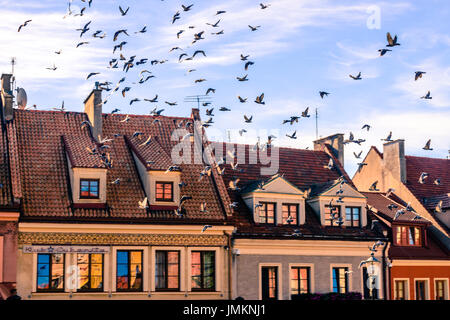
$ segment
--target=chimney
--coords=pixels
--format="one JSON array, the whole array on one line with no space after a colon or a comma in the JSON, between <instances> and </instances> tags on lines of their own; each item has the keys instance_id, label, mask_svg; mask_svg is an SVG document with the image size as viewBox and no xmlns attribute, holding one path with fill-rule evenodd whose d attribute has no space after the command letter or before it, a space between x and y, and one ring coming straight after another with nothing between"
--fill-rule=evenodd
<instances>
[{"instance_id":1,"label":"chimney","mask_svg":"<svg viewBox=\"0 0 450 320\"><path fill-rule=\"evenodd\" d=\"M200 110L197 108L192 108L191 114L191 118L195 119L193 120L196 121L200 121L201 119L200 114Z\"/></svg>"},{"instance_id":2,"label":"chimney","mask_svg":"<svg viewBox=\"0 0 450 320\"><path fill-rule=\"evenodd\" d=\"M12 74L2 74L1 79L1 101L3 109L2 112L3 112L4 120L8 121L12 119L13 117L13 95L11 86L11 82Z\"/></svg>"},{"instance_id":3,"label":"chimney","mask_svg":"<svg viewBox=\"0 0 450 320\"><path fill-rule=\"evenodd\" d=\"M404 145L404 140L401 139L383 144L383 163L384 169L389 171L393 175L395 179L404 183L406 182L406 167Z\"/></svg>"},{"instance_id":4,"label":"chimney","mask_svg":"<svg viewBox=\"0 0 450 320\"><path fill-rule=\"evenodd\" d=\"M99 139L99 134L102 138L102 93L101 95L102 90L98 88L98 83L96 83L96 88L92 90L92 91L89 95L84 102L85 107L84 111L87 115L90 122L93 137L97 142Z\"/></svg>"},{"instance_id":5,"label":"chimney","mask_svg":"<svg viewBox=\"0 0 450 320\"><path fill-rule=\"evenodd\" d=\"M314 141L314 150L317 151L322 151L324 150L324 146L325 144L329 144L332 150L334 156L338 159L342 166L343 168L344 166L344 147L343 142L344 138L344 134L342 134L338 133L338 134L331 135Z\"/></svg>"}]
</instances>

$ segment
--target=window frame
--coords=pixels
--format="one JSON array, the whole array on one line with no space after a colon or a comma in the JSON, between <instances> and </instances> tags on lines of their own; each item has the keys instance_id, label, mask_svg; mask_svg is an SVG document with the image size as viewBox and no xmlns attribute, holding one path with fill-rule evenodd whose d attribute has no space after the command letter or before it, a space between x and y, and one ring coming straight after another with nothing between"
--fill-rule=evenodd
<instances>
[{"instance_id":1,"label":"window frame","mask_svg":"<svg viewBox=\"0 0 450 320\"><path fill-rule=\"evenodd\" d=\"M448 300L448 285L449 279L447 278L435 278L434 281L434 300ZM443 289L442 287L443 293L443 299L437 299L437 284L438 282L442 282L443 284Z\"/></svg>"},{"instance_id":2,"label":"window frame","mask_svg":"<svg viewBox=\"0 0 450 320\"><path fill-rule=\"evenodd\" d=\"M155 277L154 282L155 280L155 291L162 292L179 292L181 287L181 254L180 250L155 250L155 269L154 273ZM178 255L178 275L177 273L178 279L178 287L176 288L168 288L168 265L169 267L168 258L168 253L171 252L176 252ZM156 269L157 259L156 257L158 252L162 252L165 253L165 260L166 260L164 273L165 271L165 288L157 288L157 276Z\"/></svg>"},{"instance_id":3,"label":"window frame","mask_svg":"<svg viewBox=\"0 0 450 320\"><path fill-rule=\"evenodd\" d=\"M79 199L99 199L100 197L100 179L88 178L80 178L79 183ZM89 194L90 192L91 186L91 182L97 182L97 196L82 196L82 182L85 181L89 182Z\"/></svg>"},{"instance_id":4,"label":"window frame","mask_svg":"<svg viewBox=\"0 0 450 320\"><path fill-rule=\"evenodd\" d=\"M85 253L89 256L88 267L89 271L88 275L89 283L91 280L91 269L92 261L91 263L92 256L93 254L97 254L101 255L102 259L101 263L102 267L102 272L101 276L102 284L102 288L98 289L91 289L93 288L85 289L77 288L77 293L78 292L104 292L105 285L104 281L105 271L104 273L105 265L105 255L101 253ZM77 279L77 286L78 288L79 283L79 279ZM76 254L76 258L77 260L79 254ZM78 265L78 260L77 261L77 267ZM78 277L80 277L79 274Z\"/></svg>"},{"instance_id":5,"label":"window frame","mask_svg":"<svg viewBox=\"0 0 450 320\"><path fill-rule=\"evenodd\" d=\"M424 236L423 232L422 227L418 226L404 225L395 225L393 237L393 242L395 246L406 247L423 247L424 241ZM409 240L411 236L411 229L418 230L418 234L419 238L417 243L416 238L416 231L414 231L414 235L412 237L414 244L409 244ZM403 235L402 228L406 228L406 232L405 237ZM400 242L399 239L399 234L400 236Z\"/></svg>"},{"instance_id":6,"label":"window frame","mask_svg":"<svg viewBox=\"0 0 450 320\"><path fill-rule=\"evenodd\" d=\"M349 222L349 226L348 224L347 227L354 227L358 228L361 227L361 218L362 208L358 206L346 206L345 209L345 222ZM359 217L357 225L354 225L355 220L353 219L354 217L354 209L358 209L359 211L358 217ZM347 219L347 209L351 209L350 216L350 220Z\"/></svg>"},{"instance_id":7,"label":"window frame","mask_svg":"<svg viewBox=\"0 0 450 320\"><path fill-rule=\"evenodd\" d=\"M173 202L174 200L174 182L172 181L156 181L155 184L155 201L160 202ZM165 194L165 185L171 185L171 195L170 199L166 199L164 198ZM163 186L163 198L158 198L157 196L157 192L158 184L162 184Z\"/></svg>"},{"instance_id":8,"label":"window frame","mask_svg":"<svg viewBox=\"0 0 450 320\"><path fill-rule=\"evenodd\" d=\"M65 272L66 266L66 258L64 253L37 253L36 256L36 292L65 292L66 278ZM57 289L51 288L52 276L52 270L53 268L52 255L59 254L63 257L63 278L62 276L63 282L63 288L61 289ZM48 275L49 281L49 289L43 289L39 288L39 278L40 278L38 273L39 271L39 255L45 255L49 256L49 277Z\"/></svg>"},{"instance_id":9,"label":"window frame","mask_svg":"<svg viewBox=\"0 0 450 320\"><path fill-rule=\"evenodd\" d=\"M430 289L429 278L414 278L414 300L416 300L420 301L416 298L418 298L418 288L417 286L419 282L423 282L424 284L424 299L422 300L430 300Z\"/></svg>"},{"instance_id":10,"label":"window frame","mask_svg":"<svg viewBox=\"0 0 450 320\"><path fill-rule=\"evenodd\" d=\"M283 226L284 225L298 225L299 223L299 204L297 203L282 203L281 218ZM290 216L294 218L294 222L290 224L284 221ZM284 213L284 206L287 206L288 208L288 215L285 220ZM295 207L295 211L296 210L295 216L291 215L291 207Z\"/></svg>"},{"instance_id":11,"label":"window frame","mask_svg":"<svg viewBox=\"0 0 450 320\"><path fill-rule=\"evenodd\" d=\"M409 300L409 289L410 291L409 284L409 279L407 278L395 278L393 279L394 289L393 293L394 297L393 296L394 300ZM398 290L397 283L400 282L404 283L404 299L398 299Z\"/></svg>"},{"instance_id":12,"label":"window frame","mask_svg":"<svg viewBox=\"0 0 450 320\"><path fill-rule=\"evenodd\" d=\"M275 202L258 202L258 203L263 205L263 207L259 207L258 218L258 223L263 224L272 225L276 225L277 221L277 203ZM273 205L273 222L267 222L268 220L268 213L267 206L269 205ZM264 214L264 222L262 222L261 218L262 220L261 212L265 213ZM265 208L265 210L261 209L264 208Z\"/></svg>"},{"instance_id":13,"label":"window frame","mask_svg":"<svg viewBox=\"0 0 450 320\"><path fill-rule=\"evenodd\" d=\"M331 272L332 270L331 278L332 288L331 292L336 293L341 293L345 294L349 292L350 292L349 273L345 273L351 269L347 266L332 266ZM338 274L339 278L337 282L337 292L334 291L334 277L335 273L334 270L336 269L341 269L345 270L343 272L345 280L345 291L343 292L341 292L340 280L340 274Z\"/></svg>"},{"instance_id":14,"label":"window frame","mask_svg":"<svg viewBox=\"0 0 450 320\"><path fill-rule=\"evenodd\" d=\"M216 259L217 259L216 251L212 250L191 250L190 253L190 286L190 290L194 292L215 292L217 287L217 276L216 271L217 263ZM212 271L213 284L212 288L203 288L205 276L203 270L204 272L204 265L203 254L205 253L212 253L213 255L213 264L212 268L213 272ZM202 287L200 288L194 288L192 285L192 278L195 276L192 273L192 254L194 253L200 253L200 275L199 275L201 280L200 283Z\"/></svg>"},{"instance_id":15,"label":"window frame","mask_svg":"<svg viewBox=\"0 0 450 320\"><path fill-rule=\"evenodd\" d=\"M116 261L115 266L116 270L115 277L115 290L118 292L143 292L144 284L144 250L140 249L118 249L120 250L116 250ZM131 288L130 282L131 278L131 265L130 260L131 252L141 252L141 263L140 261L141 269L141 279L140 288L135 289ZM118 258L119 252L127 252L128 256L128 273L127 277L128 279L127 284L128 288L126 289L118 288L118 267L119 263L118 262Z\"/></svg>"},{"instance_id":16,"label":"window frame","mask_svg":"<svg viewBox=\"0 0 450 320\"><path fill-rule=\"evenodd\" d=\"M299 271L302 269L306 269L307 271L307 279L306 277L307 283L307 290L306 294L311 294L312 292L311 276L312 268L309 266L297 266L293 265L295 266L290 266L289 270L290 274L289 273L290 279L289 278L290 284L290 293L291 301L293 296L297 296L306 293L301 293L293 294L292 281L295 280L291 278L291 272L293 269L297 269L297 274L298 280L297 278L298 291L300 291L300 282L301 280Z\"/></svg>"},{"instance_id":17,"label":"window frame","mask_svg":"<svg viewBox=\"0 0 450 320\"><path fill-rule=\"evenodd\" d=\"M324 211L324 226L329 227L339 227L339 225L335 224L333 224L333 220L331 218L331 209L330 212L328 214L330 218L328 219L326 219L327 212ZM325 204L324 207L325 211L328 208L338 208L338 216L339 218L342 217L341 206L339 205L334 205L330 206L329 204ZM330 224L327 224L328 223Z\"/></svg>"}]
</instances>

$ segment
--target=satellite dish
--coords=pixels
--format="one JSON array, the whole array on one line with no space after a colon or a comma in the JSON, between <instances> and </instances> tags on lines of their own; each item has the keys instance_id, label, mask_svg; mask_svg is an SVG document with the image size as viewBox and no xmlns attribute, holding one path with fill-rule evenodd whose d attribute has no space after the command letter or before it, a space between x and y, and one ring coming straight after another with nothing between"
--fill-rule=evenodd
<instances>
[{"instance_id":1,"label":"satellite dish","mask_svg":"<svg viewBox=\"0 0 450 320\"><path fill-rule=\"evenodd\" d=\"M25 108L27 104L27 96L26 91L22 88L18 88L17 91L17 102L19 109L25 109Z\"/></svg>"}]
</instances>

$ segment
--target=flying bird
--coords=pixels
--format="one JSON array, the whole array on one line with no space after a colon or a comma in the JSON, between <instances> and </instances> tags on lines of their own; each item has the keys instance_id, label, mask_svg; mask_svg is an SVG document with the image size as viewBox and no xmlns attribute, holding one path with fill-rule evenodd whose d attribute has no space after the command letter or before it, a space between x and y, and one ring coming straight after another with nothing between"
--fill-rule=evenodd
<instances>
[{"instance_id":1,"label":"flying bird","mask_svg":"<svg viewBox=\"0 0 450 320\"><path fill-rule=\"evenodd\" d=\"M427 179L429 175L428 173L424 172L422 172L420 176L418 181L420 184L424 184L425 183L425 179Z\"/></svg>"},{"instance_id":2,"label":"flying bird","mask_svg":"<svg viewBox=\"0 0 450 320\"><path fill-rule=\"evenodd\" d=\"M328 96L330 94L327 92L323 91L319 91L320 96L323 100L324 96Z\"/></svg>"},{"instance_id":3,"label":"flying bird","mask_svg":"<svg viewBox=\"0 0 450 320\"><path fill-rule=\"evenodd\" d=\"M237 96L239 100L241 103L245 103L246 102L248 98L243 98L239 96Z\"/></svg>"},{"instance_id":4,"label":"flying bird","mask_svg":"<svg viewBox=\"0 0 450 320\"><path fill-rule=\"evenodd\" d=\"M121 7L120 5L119 7L119 11L120 9L121 16L125 16L128 12L129 11L129 7L124 11Z\"/></svg>"},{"instance_id":5,"label":"flying bird","mask_svg":"<svg viewBox=\"0 0 450 320\"><path fill-rule=\"evenodd\" d=\"M393 50L387 49L379 49L378 52L380 52L380 56L382 56L386 54L386 52L391 51Z\"/></svg>"},{"instance_id":6,"label":"flying bird","mask_svg":"<svg viewBox=\"0 0 450 320\"><path fill-rule=\"evenodd\" d=\"M378 180L374 182L373 182L371 186L369 187L369 191L379 191L379 189L377 189Z\"/></svg>"},{"instance_id":7,"label":"flying bird","mask_svg":"<svg viewBox=\"0 0 450 320\"><path fill-rule=\"evenodd\" d=\"M428 91L426 95L421 97L421 99L432 99L430 91Z\"/></svg>"},{"instance_id":8,"label":"flying bird","mask_svg":"<svg viewBox=\"0 0 450 320\"><path fill-rule=\"evenodd\" d=\"M297 139L296 135L297 131L294 131L294 133L290 135L288 134L285 135L291 139Z\"/></svg>"},{"instance_id":9,"label":"flying bird","mask_svg":"<svg viewBox=\"0 0 450 320\"><path fill-rule=\"evenodd\" d=\"M254 31L259 30L257 29L261 27L259 25L254 27L250 25L247 26L252 30L250 31Z\"/></svg>"},{"instance_id":10,"label":"flying bird","mask_svg":"<svg viewBox=\"0 0 450 320\"><path fill-rule=\"evenodd\" d=\"M100 74L99 72L92 72L94 73L89 73L89 74L86 79L87 81L90 77Z\"/></svg>"},{"instance_id":11,"label":"flying bird","mask_svg":"<svg viewBox=\"0 0 450 320\"><path fill-rule=\"evenodd\" d=\"M23 24L19 26L18 31L19 32L20 32L22 28L28 25L28 23L32 21L33 20L26 20Z\"/></svg>"},{"instance_id":12,"label":"flying bird","mask_svg":"<svg viewBox=\"0 0 450 320\"><path fill-rule=\"evenodd\" d=\"M236 77L238 81L243 82L244 81L248 81L248 74L244 75L246 76L240 77Z\"/></svg>"},{"instance_id":13,"label":"flying bird","mask_svg":"<svg viewBox=\"0 0 450 320\"><path fill-rule=\"evenodd\" d=\"M253 116L248 117L245 115L244 114L245 123L251 123L252 121Z\"/></svg>"},{"instance_id":14,"label":"flying bird","mask_svg":"<svg viewBox=\"0 0 450 320\"><path fill-rule=\"evenodd\" d=\"M264 93L263 93L259 96L257 96L254 102L258 104L263 104L264 106L265 102L263 101L264 97Z\"/></svg>"},{"instance_id":15,"label":"flying bird","mask_svg":"<svg viewBox=\"0 0 450 320\"><path fill-rule=\"evenodd\" d=\"M431 143L431 139L429 139L426 143L426 145L421 149L425 150L429 150L430 151L434 149L430 147Z\"/></svg>"},{"instance_id":16,"label":"flying bird","mask_svg":"<svg viewBox=\"0 0 450 320\"><path fill-rule=\"evenodd\" d=\"M415 74L415 81L416 81L420 78L422 78L423 74L427 73L426 72L420 71L416 71Z\"/></svg>"},{"instance_id":17,"label":"flying bird","mask_svg":"<svg viewBox=\"0 0 450 320\"><path fill-rule=\"evenodd\" d=\"M389 32L387 32L387 37L388 45L385 46L388 47L393 47L398 46L401 44L397 43L397 36L396 34L394 38L392 38Z\"/></svg>"},{"instance_id":18,"label":"flying bird","mask_svg":"<svg viewBox=\"0 0 450 320\"><path fill-rule=\"evenodd\" d=\"M247 72L249 66L252 65L254 65L254 62L250 61L248 61L246 62L244 67Z\"/></svg>"},{"instance_id":19,"label":"flying bird","mask_svg":"<svg viewBox=\"0 0 450 320\"><path fill-rule=\"evenodd\" d=\"M204 225L201 232L203 233L204 232L209 228L213 228L212 227L211 225Z\"/></svg>"},{"instance_id":20,"label":"flying bird","mask_svg":"<svg viewBox=\"0 0 450 320\"><path fill-rule=\"evenodd\" d=\"M139 208L144 209L148 208L148 200L146 196L142 201L138 201L139 207Z\"/></svg>"},{"instance_id":21,"label":"flying bird","mask_svg":"<svg viewBox=\"0 0 450 320\"><path fill-rule=\"evenodd\" d=\"M309 113L308 115L309 107L308 107L302 112L301 116L304 117L310 117Z\"/></svg>"},{"instance_id":22,"label":"flying bird","mask_svg":"<svg viewBox=\"0 0 450 320\"><path fill-rule=\"evenodd\" d=\"M349 77L355 80L361 80L362 79L361 76L361 72L359 72L357 76L354 76L350 74Z\"/></svg>"},{"instance_id":23,"label":"flying bird","mask_svg":"<svg viewBox=\"0 0 450 320\"><path fill-rule=\"evenodd\" d=\"M370 125L366 124L365 123L361 129L364 130L362 129L367 129L367 131L369 131L371 127Z\"/></svg>"}]
</instances>

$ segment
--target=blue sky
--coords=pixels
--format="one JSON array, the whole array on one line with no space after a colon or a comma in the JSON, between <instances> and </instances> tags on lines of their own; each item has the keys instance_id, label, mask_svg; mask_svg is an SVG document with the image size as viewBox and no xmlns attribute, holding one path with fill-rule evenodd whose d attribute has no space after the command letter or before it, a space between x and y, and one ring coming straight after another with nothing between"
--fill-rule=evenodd
<instances>
[{"instance_id":1,"label":"blue sky","mask_svg":"<svg viewBox=\"0 0 450 320\"><path fill-rule=\"evenodd\" d=\"M132 87L124 99L119 92L109 98L103 109L105 113L119 107L121 113L148 114L155 106L165 109L164 115L189 116L193 104L183 102L185 96L205 93L207 88L216 88L216 94L210 94L215 108L214 126L207 131L210 139L226 139L229 129L232 141L254 143L258 137L274 133L276 145L311 149L315 134L314 117L304 118L292 126L281 124L282 120L301 113L308 106L312 115L317 107L319 114L319 135L324 136L339 132L368 140L361 146L350 144L345 147L345 167L352 176L358 161L352 154L362 150L364 155L373 144L382 150L382 140L392 130L394 139L405 139L407 154L445 158L450 148L450 66L448 58L450 54L450 4L444 1L336 1L276 0L266 1L272 5L263 11L259 6L260 1L229 0L215 1L135 0L123 1L93 0L91 8L86 8L84 16L62 18L67 13L68 1L45 0L12 2L0 0L1 72L10 72L9 57L17 57L16 73L17 86L27 89L29 106L36 104L39 109L49 109L60 106L63 99L68 110L82 111L84 99L93 87L95 81L110 81L116 84L119 79L127 77L121 87ZM165 64L136 66L127 73L119 69L107 69L108 61L120 55L112 53L113 45L126 40L122 53L126 58L168 60ZM380 58L377 50L386 46L386 32L398 35L400 45ZM177 62L181 51L191 56L195 50L205 50L207 57L197 56L193 61ZM143 84L137 84L140 70L150 70L156 76ZM374 9L380 12L379 28L367 27ZM152 98L159 94L159 103L138 102L130 106L129 101L134 98ZM245 72L240 53L251 55L248 59L256 63ZM73 0L71 7L75 14L88 4L78 0ZM117 29L127 29L130 36L121 35L115 43L112 38ZM204 39L192 45L193 33L205 31ZM89 30L81 39L77 30L92 20ZM266 104L262 106L254 103L255 97L264 92ZM92 38L95 30L103 30L108 35L103 39ZM428 138L432 140L433 151L421 150ZM16 28L27 19L34 20L19 33ZM354 81L347 75L361 72L364 80ZM414 81L414 71L427 71L421 80ZM253 124L244 123L243 114L253 115ZM420 99L429 89L433 97L430 101ZM249 82L238 82L235 77L247 74ZM120 16L119 5L130 10L125 17ZM365 122L373 126L369 133L360 129ZM193 4L192 10L184 13L180 5ZM324 100L319 97L320 89L331 93ZM89 72L101 72L98 76L85 80ZM256 31L251 33L248 24L262 26ZM178 10L181 18L172 24L172 17ZM243 127L249 132L241 137L236 132ZM298 140L286 138L296 129ZM237 95L248 98L248 103L239 103ZM74 48L79 41L89 41L88 45ZM164 104L165 100L178 102L177 107ZM218 29L205 24L215 23L221 18ZM146 25L148 33L134 34ZM217 111L222 106L230 107L231 112ZM177 40L176 33L181 29L187 30ZM225 14L215 16L216 10L226 10ZM54 64L59 68L55 71L46 70ZM184 49L169 52L175 45ZM201 77L208 81L194 84ZM212 34L223 29L224 35ZM202 106L202 118L207 120ZM188 68L197 70L187 74ZM61 55L54 54L61 49Z\"/></svg>"}]
</instances>

